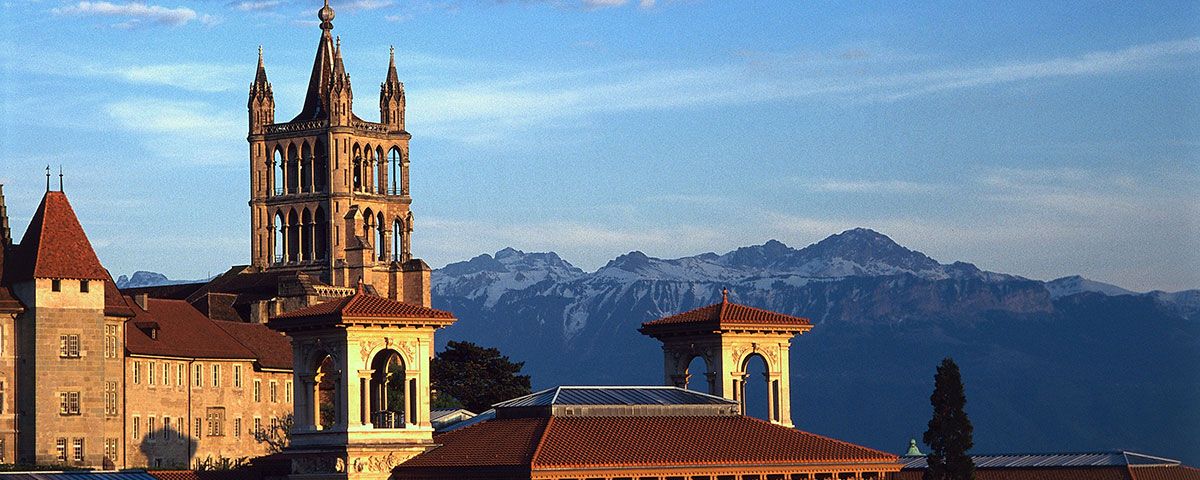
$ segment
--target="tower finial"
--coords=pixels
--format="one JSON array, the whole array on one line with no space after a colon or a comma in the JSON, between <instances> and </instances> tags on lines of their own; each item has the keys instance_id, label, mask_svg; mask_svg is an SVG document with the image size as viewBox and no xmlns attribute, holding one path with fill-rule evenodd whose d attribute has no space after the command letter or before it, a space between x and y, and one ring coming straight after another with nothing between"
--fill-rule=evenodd
<instances>
[{"instance_id":1,"label":"tower finial","mask_svg":"<svg viewBox=\"0 0 1200 480\"><path fill-rule=\"evenodd\" d=\"M60 183L60 192L64 192L63 185L63 176L64 178L62 166L60 163L59 173Z\"/></svg>"},{"instance_id":2,"label":"tower finial","mask_svg":"<svg viewBox=\"0 0 1200 480\"><path fill-rule=\"evenodd\" d=\"M729 291L727 287L726 287L722 289L722 303L728 303L728 295Z\"/></svg>"},{"instance_id":3,"label":"tower finial","mask_svg":"<svg viewBox=\"0 0 1200 480\"><path fill-rule=\"evenodd\" d=\"M365 285L363 279L360 277L358 281L357 288L357 294L360 295L364 295L365 293Z\"/></svg>"},{"instance_id":4,"label":"tower finial","mask_svg":"<svg viewBox=\"0 0 1200 480\"><path fill-rule=\"evenodd\" d=\"M323 30L331 30L333 27L332 21L335 17L335 12L329 5L328 0L326 0L323 7L318 12L318 19L321 20L320 28Z\"/></svg>"},{"instance_id":5,"label":"tower finial","mask_svg":"<svg viewBox=\"0 0 1200 480\"><path fill-rule=\"evenodd\" d=\"M49 163L45 168L46 172L46 191L49 192L50 190L50 183L51 171Z\"/></svg>"}]
</instances>

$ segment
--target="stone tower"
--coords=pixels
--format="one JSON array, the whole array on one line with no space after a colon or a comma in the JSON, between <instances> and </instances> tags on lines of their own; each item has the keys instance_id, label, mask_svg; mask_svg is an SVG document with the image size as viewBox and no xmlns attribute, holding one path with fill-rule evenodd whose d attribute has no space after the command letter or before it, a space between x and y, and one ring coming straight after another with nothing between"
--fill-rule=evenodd
<instances>
[{"instance_id":1,"label":"stone tower","mask_svg":"<svg viewBox=\"0 0 1200 480\"><path fill-rule=\"evenodd\" d=\"M666 384L686 388L697 372L688 371L693 359L702 358L705 364L702 380L706 382L708 393L736 401L745 413L745 387L748 382L762 380L749 378L746 367L753 358L760 357L766 366L768 421L789 427L794 427L790 412L790 343L793 336L812 330L812 325L807 319L759 309L729 302L727 290L722 292L722 302L715 304L645 323L638 331L662 342L664 353L664 372Z\"/></svg>"},{"instance_id":2,"label":"stone tower","mask_svg":"<svg viewBox=\"0 0 1200 480\"><path fill-rule=\"evenodd\" d=\"M290 432L291 442L284 454L291 459L293 478L382 480L390 477L392 469L404 461L434 446L430 412L430 361L434 354L434 335L436 330L456 322L449 312L407 304L367 294L360 283L356 294L286 313L271 319L267 326L287 334L291 340L294 378L294 424Z\"/></svg>"},{"instance_id":3,"label":"stone tower","mask_svg":"<svg viewBox=\"0 0 1200 480\"><path fill-rule=\"evenodd\" d=\"M404 124L405 101L403 84L398 80L393 54L380 90L380 122L368 122L353 114L353 90L343 62L340 40L332 37L334 11L327 3L318 11L321 33L302 111L288 122L275 123L275 103L260 49L255 81L251 84L248 103L251 189L252 266L258 270L306 273L337 287L354 287L360 280L384 297L418 305L429 306L429 266L411 256L410 245L413 221L409 191L409 135Z\"/></svg>"}]
</instances>

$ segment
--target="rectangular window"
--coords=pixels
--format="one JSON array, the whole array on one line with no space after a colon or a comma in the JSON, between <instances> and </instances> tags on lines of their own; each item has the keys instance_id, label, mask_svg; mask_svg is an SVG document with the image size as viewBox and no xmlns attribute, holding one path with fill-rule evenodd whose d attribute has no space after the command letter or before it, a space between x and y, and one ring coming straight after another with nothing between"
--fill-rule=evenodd
<instances>
[{"instance_id":1,"label":"rectangular window","mask_svg":"<svg viewBox=\"0 0 1200 480\"><path fill-rule=\"evenodd\" d=\"M132 424L132 437L135 441L140 439L140 417L134 416Z\"/></svg>"},{"instance_id":2,"label":"rectangular window","mask_svg":"<svg viewBox=\"0 0 1200 480\"><path fill-rule=\"evenodd\" d=\"M80 415L80 392L60 392L60 415Z\"/></svg>"},{"instance_id":3,"label":"rectangular window","mask_svg":"<svg viewBox=\"0 0 1200 480\"><path fill-rule=\"evenodd\" d=\"M202 364L194 364L194 380L193 385L196 387L203 387L203 368Z\"/></svg>"},{"instance_id":4,"label":"rectangular window","mask_svg":"<svg viewBox=\"0 0 1200 480\"><path fill-rule=\"evenodd\" d=\"M105 441L105 445L104 454L106 459L115 464L117 460L118 452L118 440L114 438L106 438Z\"/></svg>"},{"instance_id":5,"label":"rectangular window","mask_svg":"<svg viewBox=\"0 0 1200 480\"><path fill-rule=\"evenodd\" d=\"M111 416L117 415L118 409L117 382L113 381L105 382L105 411L106 415Z\"/></svg>"},{"instance_id":6,"label":"rectangular window","mask_svg":"<svg viewBox=\"0 0 1200 480\"><path fill-rule=\"evenodd\" d=\"M6 413L5 401L6 391L6 382L0 382L0 414ZM0 455L2 455L3 448L0 448Z\"/></svg>"},{"instance_id":7,"label":"rectangular window","mask_svg":"<svg viewBox=\"0 0 1200 480\"><path fill-rule=\"evenodd\" d=\"M151 441L157 437L156 426L156 417L149 417L147 425L147 436Z\"/></svg>"},{"instance_id":8,"label":"rectangular window","mask_svg":"<svg viewBox=\"0 0 1200 480\"><path fill-rule=\"evenodd\" d=\"M278 388L277 382L274 380L269 381L269 390L270 402L274 403L278 403L278 396L277 392Z\"/></svg>"},{"instance_id":9,"label":"rectangular window","mask_svg":"<svg viewBox=\"0 0 1200 480\"><path fill-rule=\"evenodd\" d=\"M177 365L176 372L176 386L183 386L184 372L184 364L181 363Z\"/></svg>"},{"instance_id":10,"label":"rectangular window","mask_svg":"<svg viewBox=\"0 0 1200 480\"><path fill-rule=\"evenodd\" d=\"M80 292L83 293L88 293L89 291L89 281L87 280L81 280L80 283Z\"/></svg>"},{"instance_id":11,"label":"rectangular window","mask_svg":"<svg viewBox=\"0 0 1200 480\"><path fill-rule=\"evenodd\" d=\"M213 387L220 387L220 365L214 364L212 367L212 373L211 378Z\"/></svg>"},{"instance_id":12,"label":"rectangular window","mask_svg":"<svg viewBox=\"0 0 1200 480\"><path fill-rule=\"evenodd\" d=\"M162 424L163 436L164 440L169 440L171 437L171 432L170 428L171 424L171 418L165 415L162 420Z\"/></svg>"},{"instance_id":13,"label":"rectangular window","mask_svg":"<svg viewBox=\"0 0 1200 480\"><path fill-rule=\"evenodd\" d=\"M116 325L105 325L105 358L118 358L117 351L118 353L118 338L117 334L118 328Z\"/></svg>"},{"instance_id":14,"label":"rectangular window","mask_svg":"<svg viewBox=\"0 0 1200 480\"><path fill-rule=\"evenodd\" d=\"M286 403L293 403L293 385L292 381L287 381L285 385L285 398Z\"/></svg>"},{"instance_id":15,"label":"rectangular window","mask_svg":"<svg viewBox=\"0 0 1200 480\"><path fill-rule=\"evenodd\" d=\"M195 418L193 434L196 438L200 437L202 433L202 418Z\"/></svg>"},{"instance_id":16,"label":"rectangular window","mask_svg":"<svg viewBox=\"0 0 1200 480\"><path fill-rule=\"evenodd\" d=\"M206 412L206 416L208 423L208 436L224 436L225 409L222 407L209 407Z\"/></svg>"},{"instance_id":17,"label":"rectangular window","mask_svg":"<svg viewBox=\"0 0 1200 480\"><path fill-rule=\"evenodd\" d=\"M53 279L52 282L51 286L51 290L54 292L60 292L61 290L61 280L59 279ZM65 461L65 454L62 459L63 460ZM64 441L65 443L65 438Z\"/></svg>"},{"instance_id":18,"label":"rectangular window","mask_svg":"<svg viewBox=\"0 0 1200 480\"><path fill-rule=\"evenodd\" d=\"M243 418L239 417L234 419L234 437L240 437L240 434L242 426L242 419Z\"/></svg>"},{"instance_id":19,"label":"rectangular window","mask_svg":"<svg viewBox=\"0 0 1200 480\"><path fill-rule=\"evenodd\" d=\"M64 464L67 460L67 442L66 438L57 438L56 441L56 451L58 460Z\"/></svg>"},{"instance_id":20,"label":"rectangular window","mask_svg":"<svg viewBox=\"0 0 1200 480\"><path fill-rule=\"evenodd\" d=\"M162 385L166 386L170 385L169 379L169 375L170 371L169 364L164 362L162 365L161 373L162 375Z\"/></svg>"},{"instance_id":21,"label":"rectangular window","mask_svg":"<svg viewBox=\"0 0 1200 480\"><path fill-rule=\"evenodd\" d=\"M133 384L140 384L141 370L141 362L136 360L133 364Z\"/></svg>"},{"instance_id":22,"label":"rectangular window","mask_svg":"<svg viewBox=\"0 0 1200 480\"><path fill-rule=\"evenodd\" d=\"M155 386L156 380L155 375L156 363L152 361L148 363L148 372L147 370L148 385Z\"/></svg>"},{"instance_id":23,"label":"rectangular window","mask_svg":"<svg viewBox=\"0 0 1200 480\"><path fill-rule=\"evenodd\" d=\"M77 334L68 334L66 335L60 335L60 357L67 358L80 358L80 336Z\"/></svg>"},{"instance_id":24,"label":"rectangular window","mask_svg":"<svg viewBox=\"0 0 1200 480\"><path fill-rule=\"evenodd\" d=\"M78 463L82 463L84 459L84 438L73 438L73 453L74 461Z\"/></svg>"},{"instance_id":25,"label":"rectangular window","mask_svg":"<svg viewBox=\"0 0 1200 480\"><path fill-rule=\"evenodd\" d=\"M233 365L233 379L235 388L242 388L242 376L241 378L242 370L242 365Z\"/></svg>"},{"instance_id":26,"label":"rectangular window","mask_svg":"<svg viewBox=\"0 0 1200 480\"><path fill-rule=\"evenodd\" d=\"M255 379L253 383L253 387L252 396L254 402L261 402L261 380Z\"/></svg>"},{"instance_id":27,"label":"rectangular window","mask_svg":"<svg viewBox=\"0 0 1200 480\"><path fill-rule=\"evenodd\" d=\"M262 428L261 423L261 418L255 417L253 420L253 432L255 440L262 440L263 436Z\"/></svg>"}]
</instances>

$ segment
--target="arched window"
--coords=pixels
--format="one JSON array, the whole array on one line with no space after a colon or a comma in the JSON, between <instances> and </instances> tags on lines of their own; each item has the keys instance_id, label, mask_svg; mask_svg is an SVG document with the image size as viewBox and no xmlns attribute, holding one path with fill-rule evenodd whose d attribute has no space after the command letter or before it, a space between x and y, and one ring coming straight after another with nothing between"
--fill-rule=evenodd
<instances>
[{"instance_id":1,"label":"arched window","mask_svg":"<svg viewBox=\"0 0 1200 480\"><path fill-rule=\"evenodd\" d=\"M322 260L327 258L329 243L329 219L323 207L318 206L315 216L314 236L315 248L315 259Z\"/></svg>"},{"instance_id":2,"label":"arched window","mask_svg":"<svg viewBox=\"0 0 1200 480\"><path fill-rule=\"evenodd\" d=\"M287 193L293 194L298 192L299 186L299 164L300 166L299 156L295 145L293 144L287 148Z\"/></svg>"},{"instance_id":3,"label":"arched window","mask_svg":"<svg viewBox=\"0 0 1200 480\"><path fill-rule=\"evenodd\" d=\"M272 164L273 168L273 182L272 187L274 195L283 195L285 192L285 188L287 180L286 171L286 161L281 147L276 147L274 151Z\"/></svg>"},{"instance_id":4,"label":"arched window","mask_svg":"<svg viewBox=\"0 0 1200 480\"><path fill-rule=\"evenodd\" d=\"M307 193L312 191L313 177L313 158L312 149L306 140L301 147L301 161L300 165L301 173L300 177L301 185L300 191Z\"/></svg>"},{"instance_id":5,"label":"arched window","mask_svg":"<svg viewBox=\"0 0 1200 480\"><path fill-rule=\"evenodd\" d=\"M392 261L402 261L402 248L405 236L404 226L400 219L398 218L394 220L392 227L393 244L391 249L392 253Z\"/></svg>"},{"instance_id":6,"label":"arched window","mask_svg":"<svg viewBox=\"0 0 1200 480\"><path fill-rule=\"evenodd\" d=\"M406 399L407 378L404 360L396 351L388 349L376 354L371 363L372 373L369 390L370 396L367 410L371 411L369 421L376 428L403 428L407 425L413 423L412 412Z\"/></svg>"},{"instance_id":7,"label":"arched window","mask_svg":"<svg viewBox=\"0 0 1200 480\"><path fill-rule=\"evenodd\" d=\"M388 155L390 170L390 188L389 193L393 195L400 195L405 194L400 191L399 185L401 161L401 154L399 148L395 147L392 147Z\"/></svg>"},{"instance_id":8,"label":"arched window","mask_svg":"<svg viewBox=\"0 0 1200 480\"><path fill-rule=\"evenodd\" d=\"M314 227L312 215L308 208L305 208L302 213L301 234L301 261L309 261L313 260L314 244L313 239Z\"/></svg>"},{"instance_id":9,"label":"arched window","mask_svg":"<svg viewBox=\"0 0 1200 480\"><path fill-rule=\"evenodd\" d=\"M377 193L384 194L388 194L388 166L384 152L383 147L376 147L374 158L376 165L376 172L375 189Z\"/></svg>"},{"instance_id":10,"label":"arched window","mask_svg":"<svg viewBox=\"0 0 1200 480\"><path fill-rule=\"evenodd\" d=\"M338 416L337 399L338 380L332 358L327 355L319 357L314 378L316 390L313 394L313 399L315 404L313 423L318 429L329 429L335 424Z\"/></svg>"},{"instance_id":11,"label":"arched window","mask_svg":"<svg viewBox=\"0 0 1200 480\"><path fill-rule=\"evenodd\" d=\"M389 247L387 243L387 225L383 213L379 212L375 223L377 239L375 249L376 259L381 260L386 260Z\"/></svg>"},{"instance_id":12,"label":"arched window","mask_svg":"<svg viewBox=\"0 0 1200 480\"><path fill-rule=\"evenodd\" d=\"M287 219L287 246L286 244L287 260L289 263L299 261L300 233L300 227L299 218L297 213L294 209L289 212Z\"/></svg>"},{"instance_id":13,"label":"arched window","mask_svg":"<svg viewBox=\"0 0 1200 480\"><path fill-rule=\"evenodd\" d=\"M777 399L778 395L771 395L769 381L769 371L766 360L758 353L749 356L744 360L742 371L746 374L742 381L740 398L742 403L743 414L770 421L777 418L778 412L778 405L772 405L773 399Z\"/></svg>"},{"instance_id":14,"label":"arched window","mask_svg":"<svg viewBox=\"0 0 1200 480\"><path fill-rule=\"evenodd\" d=\"M369 208L366 208L363 213L363 223L361 236L365 241L370 242L373 240L374 236L373 228L375 219L373 211Z\"/></svg>"},{"instance_id":15,"label":"arched window","mask_svg":"<svg viewBox=\"0 0 1200 480\"><path fill-rule=\"evenodd\" d=\"M363 160L361 150L358 144L355 144L353 150L353 191L361 191L363 183Z\"/></svg>"},{"instance_id":16,"label":"arched window","mask_svg":"<svg viewBox=\"0 0 1200 480\"><path fill-rule=\"evenodd\" d=\"M285 242L286 236L286 224L282 212L276 212L273 218L273 223L271 226L271 240L272 250L270 254L273 263L279 264L284 261L286 253L286 246Z\"/></svg>"},{"instance_id":17,"label":"arched window","mask_svg":"<svg viewBox=\"0 0 1200 480\"><path fill-rule=\"evenodd\" d=\"M692 359L687 368L687 382L686 389L704 393L712 393L712 386L709 379L710 368L703 356L697 356Z\"/></svg>"},{"instance_id":18,"label":"arched window","mask_svg":"<svg viewBox=\"0 0 1200 480\"><path fill-rule=\"evenodd\" d=\"M367 144L364 148L362 156L363 157L362 166L362 178L363 191L368 192L374 192L374 167L375 163L374 152L371 145Z\"/></svg>"},{"instance_id":19,"label":"arched window","mask_svg":"<svg viewBox=\"0 0 1200 480\"><path fill-rule=\"evenodd\" d=\"M328 151L320 140L317 140L313 150L314 159L313 176L314 191L319 192L327 191L329 182L328 178L329 170L329 166Z\"/></svg>"}]
</instances>

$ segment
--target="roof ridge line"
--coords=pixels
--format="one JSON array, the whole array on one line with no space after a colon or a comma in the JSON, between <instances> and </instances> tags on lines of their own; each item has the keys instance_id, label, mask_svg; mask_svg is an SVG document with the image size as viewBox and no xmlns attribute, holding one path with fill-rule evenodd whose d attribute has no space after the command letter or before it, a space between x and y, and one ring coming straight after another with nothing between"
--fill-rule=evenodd
<instances>
[{"instance_id":1,"label":"roof ridge line","mask_svg":"<svg viewBox=\"0 0 1200 480\"><path fill-rule=\"evenodd\" d=\"M548 436L548 432L555 420L555 416L551 415L546 421L541 431L539 440L530 458L530 462L529 466L531 470L538 464L538 459Z\"/></svg>"}]
</instances>

